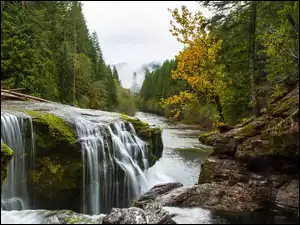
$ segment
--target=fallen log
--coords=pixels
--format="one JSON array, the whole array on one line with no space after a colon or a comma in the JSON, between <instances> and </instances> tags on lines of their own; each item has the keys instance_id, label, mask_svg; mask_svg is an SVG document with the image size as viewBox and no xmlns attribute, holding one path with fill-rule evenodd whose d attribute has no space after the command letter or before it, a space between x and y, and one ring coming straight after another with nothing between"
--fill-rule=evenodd
<instances>
[{"instance_id":1,"label":"fallen log","mask_svg":"<svg viewBox=\"0 0 300 225\"><path fill-rule=\"evenodd\" d=\"M1 99L5 98L6 99L10 99L21 100L25 100L23 98L10 94L2 92L1 93Z\"/></svg>"},{"instance_id":2,"label":"fallen log","mask_svg":"<svg viewBox=\"0 0 300 225\"><path fill-rule=\"evenodd\" d=\"M7 90L1 89L1 98L4 97L12 98L16 98L16 99L25 101L27 100L31 100L43 102L47 102L51 103L53 102L45 99L44 99L36 97L29 95L23 94L9 90Z\"/></svg>"},{"instance_id":3,"label":"fallen log","mask_svg":"<svg viewBox=\"0 0 300 225\"><path fill-rule=\"evenodd\" d=\"M26 89L24 88L16 88L14 89L5 89L3 90L12 91L21 91Z\"/></svg>"}]
</instances>

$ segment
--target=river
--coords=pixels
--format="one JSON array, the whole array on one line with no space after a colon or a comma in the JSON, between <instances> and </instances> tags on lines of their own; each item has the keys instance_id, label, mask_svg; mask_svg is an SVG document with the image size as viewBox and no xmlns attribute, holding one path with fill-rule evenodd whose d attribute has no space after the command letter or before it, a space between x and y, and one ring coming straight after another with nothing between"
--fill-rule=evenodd
<instances>
[{"instance_id":1,"label":"river","mask_svg":"<svg viewBox=\"0 0 300 225\"><path fill-rule=\"evenodd\" d=\"M137 112L136 117L150 124L155 124L163 129L162 135L164 146L162 158L157 161L153 167L144 172L146 176L149 188L159 183L174 182L180 182L186 186L194 185L198 180L200 172L200 165L209 155L213 151L211 147L203 145L199 142L198 137L201 132L199 126L182 124L176 124L170 123L163 117L147 113ZM289 219L289 217L263 213L249 214L232 214L216 212L200 208L187 208L165 207L166 210L178 214L173 218L177 223L182 224L235 224L240 223L245 224L250 223L254 224L261 223L298 223L295 219ZM1 210L1 223L19 223L20 221L24 223L49 223L49 219L45 220L50 212L36 210L10 211L5 211Z\"/></svg>"},{"instance_id":2,"label":"river","mask_svg":"<svg viewBox=\"0 0 300 225\"><path fill-rule=\"evenodd\" d=\"M186 186L192 185L197 183L200 172L200 164L208 157L212 150L209 146L202 145L198 139L200 132L201 132L199 126L183 124L176 124L168 122L168 120L163 117L148 113L138 112L135 116L143 121L160 126L163 130L162 135L164 146L164 151L161 159L152 167L146 173L147 180L152 186L156 184L174 181L179 182ZM297 218L286 215L276 215L273 213L268 212L252 213L253 214L245 213L226 213L216 212L200 208L190 208L164 207L170 212L178 214L174 219L178 224L258 224L262 223L281 224L294 224L298 223Z\"/></svg>"},{"instance_id":3,"label":"river","mask_svg":"<svg viewBox=\"0 0 300 225\"><path fill-rule=\"evenodd\" d=\"M137 118L150 124L155 124L163 129L162 136L164 147L162 158L152 167L145 173L150 187L154 186L155 184L174 181L179 182L185 185L192 185L197 183L200 171L201 162L211 153L211 147L203 145L198 141L199 131L199 127L191 125L186 125L182 124L178 125L169 123L165 118L152 114L140 112L136 114Z\"/></svg>"}]
</instances>

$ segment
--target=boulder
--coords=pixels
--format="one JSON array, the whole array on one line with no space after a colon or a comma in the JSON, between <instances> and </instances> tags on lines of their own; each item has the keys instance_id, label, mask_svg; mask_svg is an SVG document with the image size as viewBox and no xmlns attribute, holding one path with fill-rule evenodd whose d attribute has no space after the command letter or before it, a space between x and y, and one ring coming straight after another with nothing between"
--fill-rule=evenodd
<instances>
[{"instance_id":1,"label":"boulder","mask_svg":"<svg viewBox=\"0 0 300 225\"><path fill-rule=\"evenodd\" d=\"M13 151L5 144L1 141L1 192L2 194L2 189L4 185L7 176L8 168L8 167L12 159L13 155Z\"/></svg>"},{"instance_id":2,"label":"boulder","mask_svg":"<svg viewBox=\"0 0 300 225\"><path fill-rule=\"evenodd\" d=\"M127 208L113 208L109 214L103 218L103 224L176 224L172 219L169 213L165 210L159 205L154 203L151 203L144 207L144 209L139 208L135 207Z\"/></svg>"},{"instance_id":3,"label":"boulder","mask_svg":"<svg viewBox=\"0 0 300 225\"><path fill-rule=\"evenodd\" d=\"M255 185L250 185L240 182L230 186L227 181L208 183L196 185L189 187L184 187L176 183L171 183L160 185L159 192L157 187L153 187L150 191L141 196L141 198L136 201L135 205L144 209L149 205L154 203L163 206L188 207L199 207L230 212L253 212L263 208L267 198L271 194L275 195L276 193L270 188L265 188L263 192L260 190L259 193Z\"/></svg>"},{"instance_id":4,"label":"boulder","mask_svg":"<svg viewBox=\"0 0 300 225\"><path fill-rule=\"evenodd\" d=\"M279 188L277 193L275 202L277 207L284 210L284 211L293 212L298 212L299 214L299 180L291 180L283 185Z\"/></svg>"},{"instance_id":5,"label":"boulder","mask_svg":"<svg viewBox=\"0 0 300 225\"><path fill-rule=\"evenodd\" d=\"M163 147L162 136L161 134L162 130L157 126L151 126L147 123L141 121L140 119L122 114L122 118L124 121L129 122L132 124L135 130L137 135L142 139L148 143L148 150L149 166L153 166L158 159L162 157ZM127 125L129 129L129 124L127 123L126 122L126 127Z\"/></svg>"}]
</instances>

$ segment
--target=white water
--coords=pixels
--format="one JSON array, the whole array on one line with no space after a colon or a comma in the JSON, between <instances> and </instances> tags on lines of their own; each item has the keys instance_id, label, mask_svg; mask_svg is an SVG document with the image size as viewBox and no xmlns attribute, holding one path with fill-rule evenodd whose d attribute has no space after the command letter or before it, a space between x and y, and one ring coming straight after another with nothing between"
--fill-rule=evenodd
<instances>
[{"instance_id":1,"label":"white water","mask_svg":"<svg viewBox=\"0 0 300 225\"><path fill-rule=\"evenodd\" d=\"M20 211L1 211L1 223L8 224L64 224L72 219L77 225L78 223L85 224L85 223L92 224L102 224L103 217L106 216L103 214L90 216L90 215L79 214L67 215L67 213L63 211L38 210L24 210Z\"/></svg>"},{"instance_id":2,"label":"white water","mask_svg":"<svg viewBox=\"0 0 300 225\"><path fill-rule=\"evenodd\" d=\"M105 124L92 122L83 117L76 120L76 126L77 132L83 151L84 172L83 177L83 213L94 214L98 214L102 212L108 212L113 207L128 207L131 201L149 188L144 174L139 165L139 161L142 161L145 169L148 169L148 151L146 143L136 136L133 126L130 123L127 131L125 123L121 121L111 124L111 127Z\"/></svg>"},{"instance_id":3,"label":"white water","mask_svg":"<svg viewBox=\"0 0 300 225\"><path fill-rule=\"evenodd\" d=\"M31 103L30 107L41 107L45 109L54 107L56 109L52 113L69 121L75 123L77 136L82 148L82 158L84 165L82 187L82 205L81 212L88 214L98 214L104 212L109 212L112 207L128 207L136 197L149 189L143 170L147 170L148 166L148 149L146 143L137 137L133 126L129 123L125 123L120 120L119 114L97 111L86 110L59 104L49 104ZM36 207L31 204L34 199L27 192L26 176L28 168L34 167L34 154L33 129L31 119L16 116L6 112L1 112L1 137L6 144L11 147L14 152L14 156L9 169L7 179L2 197L2 209L9 210L31 209Z\"/></svg>"},{"instance_id":4,"label":"white water","mask_svg":"<svg viewBox=\"0 0 300 225\"><path fill-rule=\"evenodd\" d=\"M25 163L27 162L26 158L28 154L30 157L34 157L34 150L33 129L32 122L31 118L21 118L6 112L1 112L1 140L13 150L14 154L13 158L9 166L8 173L1 198L1 209L10 210L15 210L28 209L30 205L30 200L28 196L27 187L27 180L26 178L28 167L32 166L32 164L28 165ZM34 160L29 160L30 164Z\"/></svg>"}]
</instances>

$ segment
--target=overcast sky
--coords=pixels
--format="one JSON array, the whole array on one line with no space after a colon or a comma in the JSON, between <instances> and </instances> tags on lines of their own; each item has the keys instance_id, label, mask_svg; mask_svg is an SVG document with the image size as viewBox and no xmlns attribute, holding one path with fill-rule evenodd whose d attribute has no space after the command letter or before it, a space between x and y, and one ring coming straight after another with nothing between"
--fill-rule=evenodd
<instances>
[{"instance_id":1,"label":"overcast sky","mask_svg":"<svg viewBox=\"0 0 300 225\"><path fill-rule=\"evenodd\" d=\"M162 62L167 59L172 59L182 48L181 44L176 41L169 31L170 27L171 14L167 9L179 8L185 4L192 13L199 9L207 17L209 12L202 10L196 2L188 1L82 1L83 7L83 12L90 32L96 31L98 36L101 49L106 63L113 65L117 65L121 82L123 87L128 88L131 86L133 73L137 71L138 81L141 85L143 78L143 73L140 72L143 65L154 61Z\"/></svg>"}]
</instances>

